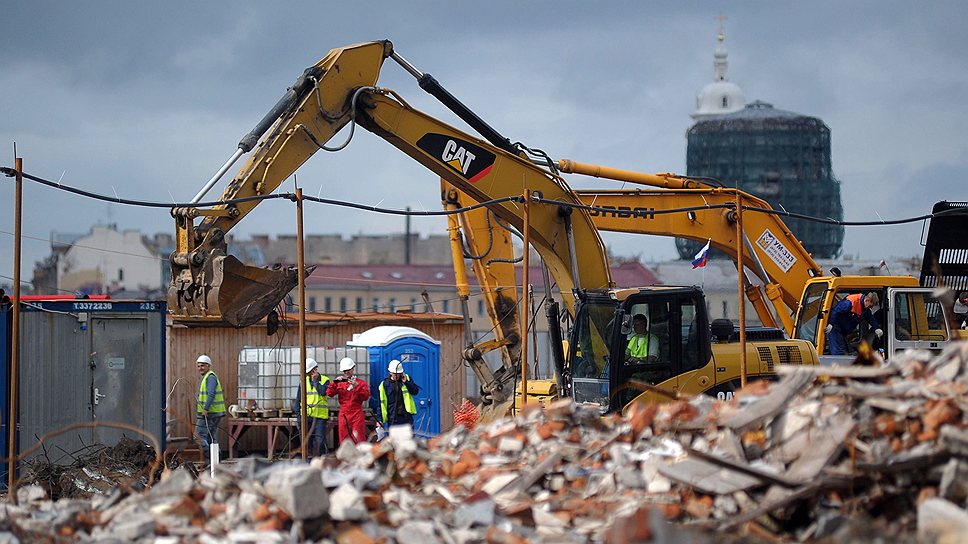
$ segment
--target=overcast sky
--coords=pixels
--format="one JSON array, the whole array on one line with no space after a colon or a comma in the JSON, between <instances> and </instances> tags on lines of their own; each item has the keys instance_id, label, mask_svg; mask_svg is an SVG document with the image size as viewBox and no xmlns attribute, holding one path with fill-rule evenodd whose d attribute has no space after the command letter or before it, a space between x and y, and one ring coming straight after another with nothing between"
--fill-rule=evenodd
<instances>
[{"instance_id":1,"label":"overcast sky","mask_svg":"<svg viewBox=\"0 0 968 544\"><path fill-rule=\"evenodd\" d=\"M730 80L742 87L748 102L760 98L782 109L822 118L832 131L832 157L848 220L907 217L928 212L936 200L968 200L968 31L968 2L947 2L596 2L561 0L545 2L278 2L274 1L58 2L36 1L5 4L0 47L0 164L12 167L14 142L27 172L102 194L154 201L188 201L299 74L335 47L387 37L416 68L429 73L506 136L559 157L648 172L685 172L686 139L697 92L712 79L718 13L725 14ZM307 194L394 208L439 209L438 178L377 137L362 130L341 153L317 153L296 175ZM28 280L34 262L48 254L50 232L85 233L95 224L113 223L149 234L174 231L168 210L135 208L83 199L28 182L25 186L23 273ZM920 256L920 223L907 227L847 228L844 253L866 259ZM404 218L307 204L306 233L402 233ZM269 201L256 209L232 233L236 235L295 233L295 220L287 204ZM460 121L425 94L395 63L386 62L380 84L395 89L414 106L464 129ZM655 261L676 257L672 239L606 234L615 253ZM0 284L12 276L13 182L0 178ZM414 228L423 233L446 233L443 219L414 219ZM575 188L601 187L606 183L571 178Z\"/></svg>"}]
</instances>

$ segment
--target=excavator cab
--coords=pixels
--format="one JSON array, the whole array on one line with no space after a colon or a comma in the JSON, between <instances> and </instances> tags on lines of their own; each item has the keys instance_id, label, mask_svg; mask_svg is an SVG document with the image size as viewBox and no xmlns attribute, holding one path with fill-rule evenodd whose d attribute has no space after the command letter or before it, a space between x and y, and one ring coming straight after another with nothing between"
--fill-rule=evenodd
<instances>
[{"instance_id":1,"label":"excavator cab","mask_svg":"<svg viewBox=\"0 0 968 544\"><path fill-rule=\"evenodd\" d=\"M890 277L894 285L885 287L885 276L831 276L811 279L806 285L797 316L793 338L807 340L816 346L822 364L850 364L854 361L860 342L866 342L887 358L906 349L925 349L937 352L950 340L950 325L943 309L943 305L930 287L917 287L917 280L909 276ZM878 338L865 321L861 321L857 329L846 337L848 349L847 355L830 355L828 337L825 331L835 305L850 294L867 293L873 291L879 295L880 305L874 309L874 315L884 334Z\"/></svg>"},{"instance_id":2,"label":"excavator cab","mask_svg":"<svg viewBox=\"0 0 968 544\"><path fill-rule=\"evenodd\" d=\"M673 397L684 388L696 393L703 392L716 384L713 371L700 375L711 359L708 320L703 293L696 287L661 287L632 289L587 290L581 294L570 344L571 393L577 402L598 404L603 411L619 411L640 395L643 387L666 397Z\"/></svg>"}]
</instances>

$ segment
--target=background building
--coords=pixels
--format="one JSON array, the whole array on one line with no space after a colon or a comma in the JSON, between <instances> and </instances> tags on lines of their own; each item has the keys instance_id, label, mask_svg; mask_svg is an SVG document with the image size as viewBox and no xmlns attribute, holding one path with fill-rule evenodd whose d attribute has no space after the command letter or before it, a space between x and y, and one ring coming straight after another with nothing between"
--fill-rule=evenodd
<instances>
[{"instance_id":1,"label":"background building","mask_svg":"<svg viewBox=\"0 0 968 544\"><path fill-rule=\"evenodd\" d=\"M162 270L162 265L167 266L167 256L161 258L153 241L136 230L119 231L116 224L93 226L88 234L51 234L51 254L43 261L35 264L33 291L37 294L109 294L118 298L159 298L164 296Z\"/></svg>"},{"instance_id":2,"label":"background building","mask_svg":"<svg viewBox=\"0 0 968 544\"><path fill-rule=\"evenodd\" d=\"M747 105L740 87L728 81L726 52L721 33L715 55L715 80L701 91L697 99L697 110L692 116L697 122L687 131L687 175L714 178L729 187L736 187L766 200L772 207L811 216L842 220L844 215L839 182L834 177L831 166L830 143L830 130L821 119L774 108L771 104L757 100ZM784 221L815 259L833 258L840 255L844 236L844 227L785 217ZM691 260L703 244L677 238L677 248L680 258Z\"/></svg>"}]
</instances>

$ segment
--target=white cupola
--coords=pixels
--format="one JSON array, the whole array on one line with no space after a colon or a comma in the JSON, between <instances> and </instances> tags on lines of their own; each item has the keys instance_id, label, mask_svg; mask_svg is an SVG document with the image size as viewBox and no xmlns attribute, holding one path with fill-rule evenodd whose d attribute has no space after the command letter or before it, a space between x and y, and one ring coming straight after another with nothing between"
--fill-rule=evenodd
<instances>
[{"instance_id":1,"label":"white cupola","mask_svg":"<svg viewBox=\"0 0 968 544\"><path fill-rule=\"evenodd\" d=\"M728 65L726 49L724 45L724 30L721 23L718 39L718 45L714 54L714 81L703 88L697 97L697 109L691 116L698 121L718 115L730 113L741 110L746 106L745 97L742 91L736 84L729 82L727 70Z\"/></svg>"}]
</instances>

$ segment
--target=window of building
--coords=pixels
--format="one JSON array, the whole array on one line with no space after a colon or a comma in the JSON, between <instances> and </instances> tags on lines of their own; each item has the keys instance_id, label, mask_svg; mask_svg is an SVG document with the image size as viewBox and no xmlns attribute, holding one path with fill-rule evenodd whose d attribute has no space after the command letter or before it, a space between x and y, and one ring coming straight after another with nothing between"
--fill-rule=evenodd
<instances>
[{"instance_id":1,"label":"window of building","mask_svg":"<svg viewBox=\"0 0 968 544\"><path fill-rule=\"evenodd\" d=\"M726 300L722 301L722 318L728 318L728 304Z\"/></svg>"},{"instance_id":2,"label":"window of building","mask_svg":"<svg viewBox=\"0 0 968 544\"><path fill-rule=\"evenodd\" d=\"M417 302L416 298L411 298L410 301L410 311L412 312L416 312L417 310Z\"/></svg>"},{"instance_id":3,"label":"window of building","mask_svg":"<svg viewBox=\"0 0 968 544\"><path fill-rule=\"evenodd\" d=\"M118 281L124 281L124 273L123 269L119 269L118 272Z\"/></svg>"},{"instance_id":4,"label":"window of building","mask_svg":"<svg viewBox=\"0 0 968 544\"><path fill-rule=\"evenodd\" d=\"M389 312L394 313L396 312L396 299L394 298L390 298L389 301Z\"/></svg>"},{"instance_id":5,"label":"window of building","mask_svg":"<svg viewBox=\"0 0 968 544\"><path fill-rule=\"evenodd\" d=\"M331 297L325 297L324 300L324 308L326 312L331 312L332 310L332 301Z\"/></svg>"},{"instance_id":6,"label":"window of building","mask_svg":"<svg viewBox=\"0 0 968 544\"><path fill-rule=\"evenodd\" d=\"M478 305L477 312L479 316L485 315L484 314L484 301L482 300L478 300Z\"/></svg>"},{"instance_id":7,"label":"window of building","mask_svg":"<svg viewBox=\"0 0 968 544\"><path fill-rule=\"evenodd\" d=\"M347 310L347 298L345 297L340 297L340 311L342 312L346 312Z\"/></svg>"},{"instance_id":8,"label":"window of building","mask_svg":"<svg viewBox=\"0 0 968 544\"><path fill-rule=\"evenodd\" d=\"M316 297L309 297L308 304L309 308L308 308L310 312L315 312L316 310Z\"/></svg>"},{"instance_id":9,"label":"window of building","mask_svg":"<svg viewBox=\"0 0 968 544\"><path fill-rule=\"evenodd\" d=\"M378 312L380 311L379 304L379 298L374 296L372 306L372 311L374 312Z\"/></svg>"},{"instance_id":10,"label":"window of building","mask_svg":"<svg viewBox=\"0 0 968 544\"><path fill-rule=\"evenodd\" d=\"M728 108L728 98L725 96L723 96L722 99L722 107L724 108Z\"/></svg>"},{"instance_id":11,"label":"window of building","mask_svg":"<svg viewBox=\"0 0 968 544\"><path fill-rule=\"evenodd\" d=\"M445 299L444 301L443 299L443 311L444 313L448 313L449 311L449 299Z\"/></svg>"},{"instance_id":12,"label":"window of building","mask_svg":"<svg viewBox=\"0 0 968 544\"><path fill-rule=\"evenodd\" d=\"M361 297L356 297L356 311L358 312L362 312L363 310L363 298Z\"/></svg>"}]
</instances>

